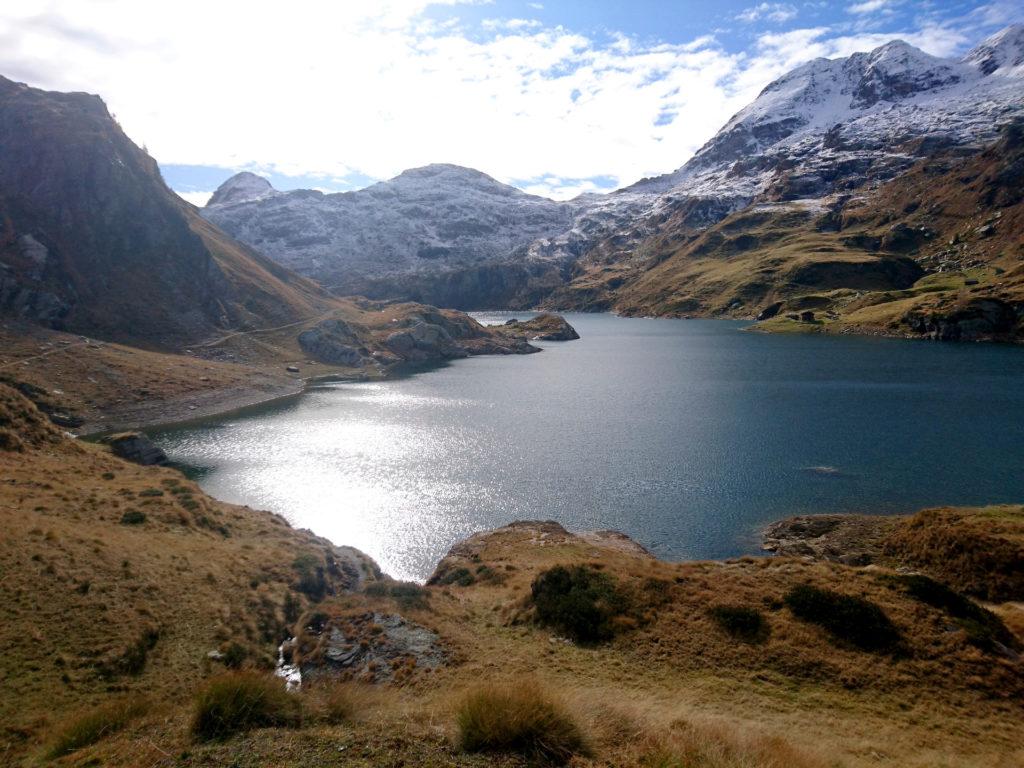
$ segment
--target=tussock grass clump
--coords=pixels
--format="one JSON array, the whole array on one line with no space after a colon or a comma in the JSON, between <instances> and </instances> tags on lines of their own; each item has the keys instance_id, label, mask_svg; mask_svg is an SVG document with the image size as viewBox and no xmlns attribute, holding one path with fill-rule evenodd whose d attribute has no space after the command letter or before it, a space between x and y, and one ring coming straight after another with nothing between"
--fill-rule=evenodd
<instances>
[{"instance_id":1,"label":"tussock grass clump","mask_svg":"<svg viewBox=\"0 0 1024 768\"><path fill-rule=\"evenodd\" d=\"M805 584L793 588L786 594L784 601L796 617L802 620L817 624L825 629L836 638L865 651L896 651L901 645L901 635L881 608L866 599L842 594L834 591Z\"/></svg>"},{"instance_id":2,"label":"tussock grass clump","mask_svg":"<svg viewBox=\"0 0 1024 768\"><path fill-rule=\"evenodd\" d=\"M758 609L746 606L728 605L718 605L710 608L708 612L712 619L725 631L730 635L746 642L760 642L766 639L770 633L770 628L762 613Z\"/></svg>"},{"instance_id":3,"label":"tussock grass clump","mask_svg":"<svg viewBox=\"0 0 1024 768\"><path fill-rule=\"evenodd\" d=\"M133 720L145 715L149 709L149 702L142 697L132 696L103 704L65 722L58 729L46 751L47 758L53 759L58 758L100 741L106 737L122 730Z\"/></svg>"},{"instance_id":4,"label":"tussock grass clump","mask_svg":"<svg viewBox=\"0 0 1024 768\"><path fill-rule=\"evenodd\" d=\"M462 701L457 710L457 721L460 747L467 752L504 752L521 754L531 760L558 765L566 764L573 756L587 753L586 743L581 729L566 710L533 682L514 685L481 687L469 693Z\"/></svg>"},{"instance_id":5,"label":"tussock grass clump","mask_svg":"<svg viewBox=\"0 0 1024 768\"><path fill-rule=\"evenodd\" d=\"M629 600L612 577L591 567L578 565L570 567L556 566L541 573L532 583L531 594L538 621L542 624L553 628L580 643L594 643L610 639L614 636L616 627L615 618L628 610Z\"/></svg>"},{"instance_id":6,"label":"tussock grass clump","mask_svg":"<svg viewBox=\"0 0 1024 768\"><path fill-rule=\"evenodd\" d=\"M909 595L915 599L946 612L965 631L968 641L977 647L990 652L996 649L997 644L1013 649L1019 648L1020 644L1000 618L993 613L943 584L923 575L906 575L892 577L894 583L904 588Z\"/></svg>"},{"instance_id":7,"label":"tussock grass clump","mask_svg":"<svg viewBox=\"0 0 1024 768\"><path fill-rule=\"evenodd\" d=\"M226 738L237 732L262 727L294 727L301 724L301 705L298 699L286 691L283 682L267 675L250 672L230 672L210 679L201 689L196 697L195 712L191 727L192 734L199 742Z\"/></svg>"}]
</instances>

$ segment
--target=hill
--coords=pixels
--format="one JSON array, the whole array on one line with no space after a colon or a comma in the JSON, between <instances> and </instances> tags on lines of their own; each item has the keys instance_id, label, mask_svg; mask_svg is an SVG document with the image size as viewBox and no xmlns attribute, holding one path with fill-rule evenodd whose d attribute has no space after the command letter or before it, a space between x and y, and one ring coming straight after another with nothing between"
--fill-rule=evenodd
<instances>
[{"instance_id":1,"label":"hill","mask_svg":"<svg viewBox=\"0 0 1024 768\"><path fill-rule=\"evenodd\" d=\"M319 314L330 307L330 298L314 284L293 274L218 232L164 184L155 161L126 137L98 97L82 93L47 93L0 77L0 140L5 148L0 158L0 215L4 226L0 240L0 309L6 314L63 330L153 347L178 349L219 329L287 323Z\"/></svg>"}]
</instances>

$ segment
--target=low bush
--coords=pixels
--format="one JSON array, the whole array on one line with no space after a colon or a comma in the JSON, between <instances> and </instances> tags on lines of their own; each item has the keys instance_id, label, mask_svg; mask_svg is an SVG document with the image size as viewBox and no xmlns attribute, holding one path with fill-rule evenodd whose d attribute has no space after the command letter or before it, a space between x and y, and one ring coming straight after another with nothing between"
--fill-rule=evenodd
<instances>
[{"instance_id":1,"label":"low bush","mask_svg":"<svg viewBox=\"0 0 1024 768\"><path fill-rule=\"evenodd\" d=\"M124 525L140 525L145 523L147 518L146 514L137 510L128 510L121 516L120 523Z\"/></svg>"},{"instance_id":2,"label":"low bush","mask_svg":"<svg viewBox=\"0 0 1024 768\"><path fill-rule=\"evenodd\" d=\"M998 616L961 594L943 584L923 575L892 576L893 582L904 588L911 597L947 613L965 632L969 642L985 651L995 650L997 643L1009 648L1019 648L1020 644Z\"/></svg>"},{"instance_id":3,"label":"low bush","mask_svg":"<svg viewBox=\"0 0 1024 768\"><path fill-rule=\"evenodd\" d=\"M263 727L294 727L301 724L301 705L299 699L286 691L282 680L265 675L251 672L229 672L210 679L197 694L191 730L194 737L201 741L223 739L241 731Z\"/></svg>"},{"instance_id":4,"label":"low bush","mask_svg":"<svg viewBox=\"0 0 1024 768\"><path fill-rule=\"evenodd\" d=\"M572 717L537 685L527 683L510 686L486 686L470 692L456 710L461 749L470 752L503 752L521 754L529 760L559 765L567 763L573 756L587 752L583 733Z\"/></svg>"},{"instance_id":5,"label":"low bush","mask_svg":"<svg viewBox=\"0 0 1024 768\"><path fill-rule=\"evenodd\" d=\"M395 600L401 610L416 609L425 609L429 607L429 591L415 582L406 582L379 580L368 583L364 589L365 594L377 597L389 597Z\"/></svg>"},{"instance_id":6,"label":"low bush","mask_svg":"<svg viewBox=\"0 0 1024 768\"><path fill-rule=\"evenodd\" d=\"M446 572L437 579L435 583L444 586L456 585L465 587L473 585L476 579L470 570L465 567L457 567Z\"/></svg>"},{"instance_id":7,"label":"low bush","mask_svg":"<svg viewBox=\"0 0 1024 768\"><path fill-rule=\"evenodd\" d=\"M294 588L315 602L319 602L331 591L326 576L324 565L313 555L306 553L296 558L293 563L293 568L298 575L298 581Z\"/></svg>"},{"instance_id":8,"label":"low bush","mask_svg":"<svg viewBox=\"0 0 1024 768\"><path fill-rule=\"evenodd\" d=\"M578 565L573 567L556 566L539 574L532 584L532 599L538 621L581 643L592 643L610 639L615 633L616 626L615 617L625 613L629 606L629 600L610 575L589 567Z\"/></svg>"},{"instance_id":9,"label":"low bush","mask_svg":"<svg viewBox=\"0 0 1024 768\"><path fill-rule=\"evenodd\" d=\"M866 651L896 651L901 643L900 633L881 608L868 600L805 584L793 588L785 596L784 601L796 617L802 620L817 624L838 639Z\"/></svg>"},{"instance_id":10,"label":"low bush","mask_svg":"<svg viewBox=\"0 0 1024 768\"><path fill-rule=\"evenodd\" d=\"M54 759L69 754L82 748L96 743L108 736L122 730L133 720L146 714L149 708L148 701L140 697L132 696L103 704L59 726L47 751L48 758Z\"/></svg>"},{"instance_id":11,"label":"low bush","mask_svg":"<svg viewBox=\"0 0 1024 768\"><path fill-rule=\"evenodd\" d=\"M708 612L712 619L725 631L733 637L749 642L759 642L765 640L770 632L769 625L760 611L755 608L745 606L725 605L718 605L710 608Z\"/></svg>"}]
</instances>

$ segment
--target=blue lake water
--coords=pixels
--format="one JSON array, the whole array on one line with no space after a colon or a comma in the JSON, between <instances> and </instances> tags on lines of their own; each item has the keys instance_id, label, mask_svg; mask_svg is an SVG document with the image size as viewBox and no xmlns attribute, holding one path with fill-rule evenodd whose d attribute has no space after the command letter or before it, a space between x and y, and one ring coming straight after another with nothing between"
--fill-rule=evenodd
<instances>
[{"instance_id":1,"label":"blue lake water","mask_svg":"<svg viewBox=\"0 0 1024 768\"><path fill-rule=\"evenodd\" d=\"M540 355L464 359L425 373L383 382L322 384L291 400L153 434L174 460L190 466L203 487L217 498L280 512L295 525L368 552L394 577L424 579L451 545L473 532L520 519L553 519L574 530L610 528L623 531L665 559L722 558L758 550L758 529L765 523L791 514L833 512L899 513L939 504L1024 502L1024 348L851 337L777 336L742 331L743 323L699 320L629 319L606 315L568 314L582 340L544 343Z\"/></svg>"}]
</instances>

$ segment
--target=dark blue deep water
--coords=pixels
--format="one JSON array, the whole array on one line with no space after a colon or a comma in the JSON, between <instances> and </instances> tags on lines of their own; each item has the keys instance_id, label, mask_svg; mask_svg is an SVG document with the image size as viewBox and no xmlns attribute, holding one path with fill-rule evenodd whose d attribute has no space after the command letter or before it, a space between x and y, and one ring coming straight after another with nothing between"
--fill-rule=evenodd
<instances>
[{"instance_id":1,"label":"dark blue deep water","mask_svg":"<svg viewBox=\"0 0 1024 768\"><path fill-rule=\"evenodd\" d=\"M723 321L627 319L606 315L567 315L583 337L580 341L543 343L544 352L529 356L474 358L401 379L375 383L337 383L318 386L296 399L153 435L175 460L194 467L204 489L219 498L280 512L296 525L370 553L395 577L424 579L451 545L470 533L520 519L555 519L571 529L613 528L624 531L665 559L719 558L758 550L757 531L766 522L792 514L845 511L897 514L936 504L975 504L1024 501L1024 348L849 337L777 336L741 331L742 324Z\"/></svg>"}]
</instances>

